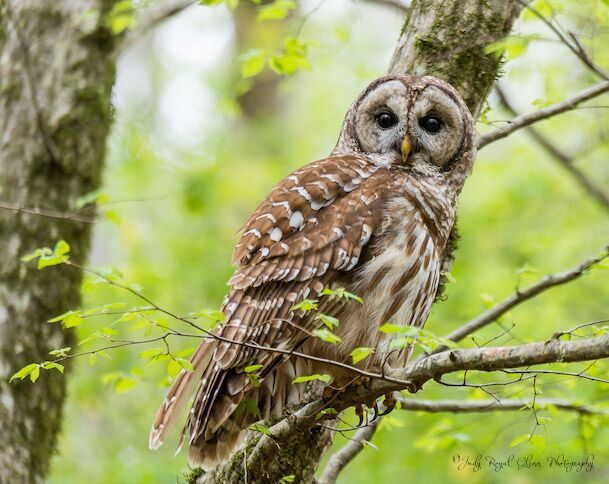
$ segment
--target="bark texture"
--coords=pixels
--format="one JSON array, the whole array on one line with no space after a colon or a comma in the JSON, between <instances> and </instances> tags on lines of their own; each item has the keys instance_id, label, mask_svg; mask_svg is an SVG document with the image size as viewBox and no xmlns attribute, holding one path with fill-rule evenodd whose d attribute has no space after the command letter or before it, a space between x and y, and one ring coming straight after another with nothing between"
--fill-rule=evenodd
<instances>
[{"instance_id":1,"label":"bark texture","mask_svg":"<svg viewBox=\"0 0 609 484\"><path fill-rule=\"evenodd\" d=\"M414 0L410 8L389 69L389 73L407 73L419 75L432 75L448 81L460 91L474 116L478 115L499 73L500 61L496 56L485 52L486 46L505 37L509 33L523 6L519 0ZM245 468L247 468L247 482L279 482L285 475L295 475L295 482L303 483L314 482L314 473L324 452L331 442L331 432L316 427L299 435L288 444L278 443L269 454L267 445L262 445L261 438L258 434L222 468L212 473L191 477L190 482L209 483L245 482ZM445 255L445 267L450 267L456 234L449 243Z\"/></svg>"},{"instance_id":2,"label":"bark texture","mask_svg":"<svg viewBox=\"0 0 609 484\"><path fill-rule=\"evenodd\" d=\"M71 212L77 198L99 187L107 137L111 121L109 98L114 78L113 39L106 25L106 17L114 2L108 0L0 0L0 200L10 205L59 212ZM55 371L44 372L36 384L7 382L14 372L27 364L47 360L49 350L73 345L72 336L63 332L59 326L45 323L48 318L78 306L81 274L66 267L55 267L39 271L34 266L21 264L18 258L39 247L51 245L63 238L72 245L72 258L80 263L86 259L91 231L91 224L16 211L0 210L0 376L0 483L16 482L31 483L43 482L56 446L66 388L65 378Z\"/></svg>"}]
</instances>

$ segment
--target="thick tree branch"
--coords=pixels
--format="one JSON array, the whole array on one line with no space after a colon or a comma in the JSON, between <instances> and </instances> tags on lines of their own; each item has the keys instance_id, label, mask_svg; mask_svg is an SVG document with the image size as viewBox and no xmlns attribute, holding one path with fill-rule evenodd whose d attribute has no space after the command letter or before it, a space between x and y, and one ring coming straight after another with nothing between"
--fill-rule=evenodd
<instances>
[{"instance_id":1,"label":"thick tree branch","mask_svg":"<svg viewBox=\"0 0 609 484\"><path fill-rule=\"evenodd\" d=\"M537 342L514 346L451 350L429 356L403 369L391 372L394 377L411 382L415 391L422 387L424 383L432 379L440 380L443 375L459 371L475 371L490 372L508 369L553 363L562 363L586 361L609 358L609 333L602 336L574 341L563 341L554 338L544 342ZM368 386L362 385L348 389L329 403L322 400L316 400L270 428L271 436L263 436L254 449L259 454L266 454L272 446L276 446L278 442L287 442L297 434L316 425L318 412L330 406L339 412L359 402L369 402L391 391L403 390L405 388L375 380Z\"/></svg>"},{"instance_id":2,"label":"thick tree branch","mask_svg":"<svg viewBox=\"0 0 609 484\"><path fill-rule=\"evenodd\" d=\"M605 192L603 188L597 185L585 174L576 167L573 159L556 146L556 143L550 140L536 128L532 126L525 127L525 130L560 166L564 168L585 191L606 209L609 210L609 194ZM501 104L512 116L517 117L518 115L507 98L505 93L499 86L496 89Z\"/></svg>"},{"instance_id":3,"label":"thick tree branch","mask_svg":"<svg viewBox=\"0 0 609 484\"><path fill-rule=\"evenodd\" d=\"M603 81L595 85L586 89L566 100L536 111L526 114L518 116L501 128L495 130L485 134L480 137L478 143L478 150L493 142L506 137L516 131L520 129L551 117L574 109L581 103L594 98L604 93L609 91L609 81Z\"/></svg>"}]
</instances>

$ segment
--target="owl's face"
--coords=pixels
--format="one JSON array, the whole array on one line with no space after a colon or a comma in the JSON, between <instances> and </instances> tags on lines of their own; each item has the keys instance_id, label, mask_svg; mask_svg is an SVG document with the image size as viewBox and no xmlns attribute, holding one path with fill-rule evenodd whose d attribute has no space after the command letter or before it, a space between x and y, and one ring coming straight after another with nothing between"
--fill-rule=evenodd
<instances>
[{"instance_id":1,"label":"owl's face","mask_svg":"<svg viewBox=\"0 0 609 484\"><path fill-rule=\"evenodd\" d=\"M465 177L469 173L475 153L475 142L472 116L457 91L447 83L433 77L393 76L375 80L357 99L347 114L339 142L334 153L352 153L365 154L377 164L402 166L421 175L436 175L445 177L450 184L461 185ZM462 186L454 186L458 191Z\"/></svg>"}]
</instances>

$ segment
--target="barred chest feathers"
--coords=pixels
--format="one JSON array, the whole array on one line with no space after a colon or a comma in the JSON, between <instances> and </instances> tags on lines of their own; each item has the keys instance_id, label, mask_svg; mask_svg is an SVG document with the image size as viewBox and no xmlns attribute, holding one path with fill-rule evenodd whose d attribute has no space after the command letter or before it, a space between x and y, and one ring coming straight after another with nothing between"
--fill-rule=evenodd
<instances>
[{"instance_id":1,"label":"barred chest feathers","mask_svg":"<svg viewBox=\"0 0 609 484\"><path fill-rule=\"evenodd\" d=\"M363 308L360 304L350 304L339 314L340 324L336 331L343 341L334 346L312 341L306 350L321 357L338 359L351 364L350 353L357 347L375 347L375 353L360 365L369 368L377 368L384 361L391 366L405 365L411 351L395 352L387 359L392 336L378 331L379 326L385 323L423 327L434 301L440 278L442 255L454 221L455 209L452 197L448 196L447 190L422 180L413 180L409 175L407 180L399 178L394 182L394 197L387 202L383 223L372 244L372 257L357 270L351 289L364 300Z\"/></svg>"}]
</instances>

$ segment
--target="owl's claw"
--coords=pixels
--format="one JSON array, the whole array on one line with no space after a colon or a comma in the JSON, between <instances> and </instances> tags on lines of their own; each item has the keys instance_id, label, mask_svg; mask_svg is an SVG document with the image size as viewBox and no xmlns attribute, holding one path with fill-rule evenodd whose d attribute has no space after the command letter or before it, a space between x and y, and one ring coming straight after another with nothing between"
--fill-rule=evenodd
<instances>
[{"instance_id":1,"label":"owl's claw","mask_svg":"<svg viewBox=\"0 0 609 484\"><path fill-rule=\"evenodd\" d=\"M382 416L386 415L392 412L397 404L397 400L396 400L393 392L391 392L386 394L383 403L385 407L385 410L381 413L378 415Z\"/></svg>"},{"instance_id":2,"label":"owl's claw","mask_svg":"<svg viewBox=\"0 0 609 484\"><path fill-rule=\"evenodd\" d=\"M374 414L370 422L374 422L379 416L379 414L378 403L375 401L372 407Z\"/></svg>"},{"instance_id":3,"label":"owl's claw","mask_svg":"<svg viewBox=\"0 0 609 484\"><path fill-rule=\"evenodd\" d=\"M358 425L357 423L356 427L361 427L364 421L364 413L363 404L359 404L355 406L355 413L358 417L359 419Z\"/></svg>"}]
</instances>

